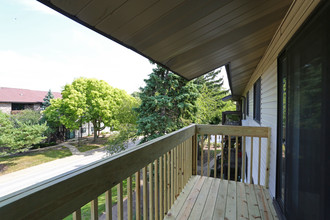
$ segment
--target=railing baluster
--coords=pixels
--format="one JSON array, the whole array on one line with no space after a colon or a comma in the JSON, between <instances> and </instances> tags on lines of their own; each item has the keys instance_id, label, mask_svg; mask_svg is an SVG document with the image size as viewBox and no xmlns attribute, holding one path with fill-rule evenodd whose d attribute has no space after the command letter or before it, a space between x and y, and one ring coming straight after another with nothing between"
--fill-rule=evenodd
<instances>
[{"instance_id":1,"label":"railing baluster","mask_svg":"<svg viewBox=\"0 0 330 220\"><path fill-rule=\"evenodd\" d=\"M176 198L177 190L177 178L178 180L177 175L177 148L178 147L174 148L174 156L173 154L174 160L174 175L173 173L174 177L174 196L173 200L177 199Z\"/></svg>"},{"instance_id":2,"label":"railing baluster","mask_svg":"<svg viewBox=\"0 0 330 220\"><path fill-rule=\"evenodd\" d=\"M155 220L158 220L159 218L159 186L158 169L158 159L156 159L154 163L155 169L155 173L154 171L155 177L155 184L154 188L155 194L155 205L154 203L155 211Z\"/></svg>"},{"instance_id":3,"label":"railing baluster","mask_svg":"<svg viewBox=\"0 0 330 220\"><path fill-rule=\"evenodd\" d=\"M228 168L227 179L230 180L230 169L231 155L231 137L230 135L226 136L228 137L228 155L227 153L228 157L227 155L228 163Z\"/></svg>"},{"instance_id":4,"label":"railing baluster","mask_svg":"<svg viewBox=\"0 0 330 220\"><path fill-rule=\"evenodd\" d=\"M259 143L258 158L258 185L260 185L260 172L261 168L260 165L261 167L260 161L261 163L261 137L259 137Z\"/></svg>"},{"instance_id":5,"label":"railing baluster","mask_svg":"<svg viewBox=\"0 0 330 220\"><path fill-rule=\"evenodd\" d=\"M106 220L112 220L112 193L111 189L110 189L105 192L105 208L106 216Z\"/></svg>"},{"instance_id":6,"label":"railing baluster","mask_svg":"<svg viewBox=\"0 0 330 220\"><path fill-rule=\"evenodd\" d=\"M246 136L244 136L243 139L243 155L242 153L243 160L243 164L241 173L242 177L242 181L244 184L245 180L245 171L246 167L245 169L246 151L245 153L246 149Z\"/></svg>"},{"instance_id":7,"label":"railing baluster","mask_svg":"<svg viewBox=\"0 0 330 220\"><path fill-rule=\"evenodd\" d=\"M221 180L223 180L223 168L224 162L223 164L224 154L224 135L222 135L221 138Z\"/></svg>"},{"instance_id":8,"label":"railing baluster","mask_svg":"<svg viewBox=\"0 0 330 220\"><path fill-rule=\"evenodd\" d=\"M215 135L214 150L214 178L216 178L217 170L217 135Z\"/></svg>"},{"instance_id":9,"label":"railing baluster","mask_svg":"<svg viewBox=\"0 0 330 220\"><path fill-rule=\"evenodd\" d=\"M185 168L186 157L185 159L186 155L186 150L185 152L186 148L185 146L186 144L185 140L182 144L182 183L181 192L185 185L185 179L186 177L185 172L186 166Z\"/></svg>"},{"instance_id":10,"label":"railing baluster","mask_svg":"<svg viewBox=\"0 0 330 220\"><path fill-rule=\"evenodd\" d=\"M154 219L154 215L153 214L154 209L153 192L154 192L153 187L153 163L150 163L148 167L149 169L148 168L149 174L149 219Z\"/></svg>"},{"instance_id":11,"label":"railing baluster","mask_svg":"<svg viewBox=\"0 0 330 220\"><path fill-rule=\"evenodd\" d=\"M203 176L203 164L204 166L203 161L203 153L204 149L203 151L204 146L204 142L203 138L204 140L204 136L205 135L201 134L201 176Z\"/></svg>"},{"instance_id":12,"label":"railing baluster","mask_svg":"<svg viewBox=\"0 0 330 220\"><path fill-rule=\"evenodd\" d=\"M159 169L160 173L159 184L159 200L160 204L159 205L160 209L159 214L160 212L160 219L163 219L164 217L164 197L165 199L164 192L164 186L163 188L164 182L164 174L163 161L163 157L162 155L159 159ZM164 157L166 155L165 153Z\"/></svg>"},{"instance_id":13,"label":"railing baluster","mask_svg":"<svg viewBox=\"0 0 330 220\"><path fill-rule=\"evenodd\" d=\"M73 220L81 220L81 208L80 208L74 212L72 216L73 218Z\"/></svg>"},{"instance_id":14,"label":"railing baluster","mask_svg":"<svg viewBox=\"0 0 330 220\"><path fill-rule=\"evenodd\" d=\"M141 200L140 193L140 171L137 171L135 174L135 207L136 205L135 209L136 211L135 217L136 215L136 220L140 220L141 213L140 212L140 198Z\"/></svg>"},{"instance_id":15,"label":"railing baluster","mask_svg":"<svg viewBox=\"0 0 330 220\"><path fill-rule=\"evenodd\" d=\"M94 220L98 220L98 198L95 198L95 199L91 201L91 219Z\"/></svg>"},{"instance_id":16,"label":"railing baluster","mask_svg":"<svg viewBox=\"0 0 330 220\"><path fill-rule=\"evenodd\" d=\"M177 172L178 178L178 185L177 198L180 193L182 188L182 145L181 143L178 147L178 173Z\"/></svg>"},{"instance_id":17,"label":"railing baluster","mask_svg":"<svg viewBox=\"0 0 330 220\"><path fill-rule=\"evenodd\" d=\"M207 156L207 175L209 178L210 174L210 135L208 135L208 141Z\"/></svg>"},{"instance_id":18,"label":"railing baluster","mask_svg":"<svg viewBox=\"0 0 330 220\"><path fill-rule=\"evenodd\" d=\"M269 186L269 180L270 164L270 156L271 140L271 130L269 127L268 129L267 141L266 158L266 164L265 181L265 186L268 190Z\"/></svg>"},{"instance_id":19,"label":"railing baluster","mask_svg":"<svg viewBox=\"0 0 330 220\"><path fill-rule=\"evenodd\" d=\"M168 151L167 164L167 179L166 184L167 192L166 197L167 203L166 207L167 206L166 214L167 212L170 208L172 204L171 203L171 188L174 186L170 184L171 176L170 170L172 165L171 163L171 159L173 156L174 155L169 152Z\"/></svg>"},{"instance_id":20,"label":"railing baluster","mask_svg":"<svg viewBox=\"0 0 330 220\"><path fill-rule=\"evenodd\" d=\"M148 219L148 207L147 190L147 183L148 185L147 176L147 169L145 166L143 169L143 219L146 220Z\"/></svg>"},{"instance_id":21,"label":"railing baluster","mask_svg":"<svg viewBox=\"0 0 330 220\"><path fill-rule=\"evenodd\" d=\"M252 175L253 161L253 136L251 136L251 150L250 148L251 152L250 158L251 156L250 163L250 184L252 184Z\"/></svg>"},{"instance_id":22,"label":"railing baluster","mask_svg":"<svg viewBox=\"0 0 330 220\"><path fill-rule=\"evenodd\" d=\"M170 164L171 168L170 166L171 172L171 177L170 181L171 183L171 187L170 196L171 194L170 202L171 206L174 202L174 184L175 186L174 178L175 174L174 176L175 169L174 171L174 150L172 150L171 153L171 159L170 157L171 166Z\"/></svg>"},{"instance_id":23,"label":"railing baluster","mask_svg":"<svg viewBox=\"0 0 330 220\"><path fill-rule=\"evenodd\" d=\"M235 180L237 183L238 173L238 143L239 145L238 140L238 136L236 136L236 141L235 139L236 144L235 149Z\"/></svg>"},{"instance_id":24,"label":"railing baluster","mask_svg":"<svg viewBox=\"0 0 330 220\"><path fill-rule=\"evenodd\" d=\"M197 147L198 147L197 139L198 135L196 133L193 137L193 141L192 145L193 143L192 148L193 146L192 155L193 153L192 158L194 161L194 162L192 166L193 167L192 174L193 175L197 175L197 171L198 159L198 151Z\"/></svg>"},{"instance_id":25,"label":"railing baluster","mask_svg":"<svg viewBox=\"0 0 330 220\"><path fill-rule=\"evenodd\" d=\"M133 206L132 189L132 178L131 176L127 178L127 214L128 220L132 220L133 216Z\"/></svg>"},{"instance_id":26,"label":"railing baluster","mask_svg":"<svg viewBox=\"0 0 330 220\"><path fill-rule=\"evenodd\" d=\"M117 219L122 220L123 218L123 184L121 181L117 186L117 217L118 215Z\"/></svg>"},{"instance_id":27,"label":"railing baluster","mask_svg":"<svg viewBox=\"0 0 330 220\"><path fill-rule=\"evenodd\" d=\"M167 168L167 165L168 161L166 160L169 160L169 155L171 154L165 154L164 157L164 216L166 212L167 214L167 170L168 172Z\"/></svg>"}]
</instances>

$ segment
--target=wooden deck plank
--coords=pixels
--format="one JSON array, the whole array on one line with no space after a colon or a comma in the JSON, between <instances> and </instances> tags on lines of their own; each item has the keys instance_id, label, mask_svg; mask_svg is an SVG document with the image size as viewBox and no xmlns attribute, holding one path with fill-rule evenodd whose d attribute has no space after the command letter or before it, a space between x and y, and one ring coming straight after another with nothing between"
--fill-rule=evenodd
<instances>
[{"instance_id":1,"label":"wooden deck plank","mask_svg":"<svg viewBox=\"0 0 330 220\"><path fill-rule=\"evenodd\" d=\"M247 201L245 189L245 184L240 182L237 182L236 186L237 198L237 219L245 219L245 220L249 218L248 211Z\"/></svg>"},{"instance_id":2,"label":"wooden deck plank","mask_svg":"<svg viewBox=\"0 0 330 220\"><path fill-rule=\"evenodd\" d=\"M272 200L268 191L266 187L262 186L262 190L263 188L262 192L263 192L266 199L268 203L269 207L274 219L277 220L278 220L278 217L273 204Z\"/></svg>"},{"instance_id":3,"label":"wooden deck plank","mask_svg":"<svg viewBox=\"0 0 330 220\"><path fill-rule=\"evenodd\" d=\"M278 219L268 191L265 187L256 185L247 184L239 182L225 180L221 180L216 178L203 176L192 176L175 202L164 219L217 219L224 220L239 219L243 220L250 219Z\"/></svg>"},{"instance_id":4,"label":"wooden deck plank","mask_svg":"<svg viewBox=\"0 0 330 220\"><path fill-rule=\"evenodd\" d=\"M258 204L260 213L261 215L261 219L266 220L273 220L273 218L272 214L268 205L268 201L267 200L264 196L261 186L257 185L254 185L254 189L256 194Z\"/></svg>"},{"instance_id":5,"label":"wooden deck plank","mask_svg":"<svg viewBox=\"0 0 330 220\"><path fill-rule=\"evenodd\" d=\"M197 199L189 216L189 219L192 220L197 220L201 219L201 216L208 197L213 180L213 178L209 177L208 176L206 180L205 180L201 190L200 191ZM207 208L209 208L208 206Z\"/></svg>"},{"instance_id":6,"label":"wooden deck plank","mask_svg":"<svg viewBox=\"0 0 330 220\"><path fill-rule=\"evenodd\" d=\"M214 209L215 209L216 202L217 200L217 196L220 184L220 180L218 179L213 178L213 179L209 194L205 204L205 207L203 211L201 219L206 219L204 220L212 219Z\"/></svg>"},{"instance_id":7,"label":"wooden deck plank","mask_svg":"<svg viewBox=\"0 0 330 220\"><path fill-rule=\"evenodd\" d=\"M249 219L256 219L261 218L260 212L259 210L257 201L256 196L255 194L253 185L247 184L245 184L245 188L248 205Z\"/></svg>"},{"instance_id":8,"label":"wooden deck plank","mask_svg":"<svg viewBox=\"0 0 330 220\"><path fill-rule=\"evenodd\" d=\"M226 203L228 190L228 181L226 180L220 180L220 184L219 189L217 195L217 199L216 204L217 204L214 210L213 215L213 220L224 220L225 216Z\"/></svg>"},{"instance_id":9,"label":"wooden deck plank","mask_svg":"<svg viewBox=\"0 0 330 220\"><path fill-rule=\"evenodd\" d=\"M195 203L197 199L205 180L206 180L207 177L200 177L195 185L187 199L178 216L177 215L177 219L188 219L188 218Z\"/></svg>"},{"instance_id":10,"label":"wooden deck plank","mask_svg":"<svg viewBox=\"0 0 330 220\"><path fill-rule=\"evenodd\" d=\"M236 186L236 182L232 181L228 181L228 191L226 205L225 219L236 219Z\"/></svg>"},{"instance_id":11,"label":"wooden deck plank","mask_svg":"<svg viewBox=\"0 0 330 220\"><path fill-rule=\"evenodd\" d=\"M164 219L175 219L179 213L187 199L190 194L190 193L195 185L196 184L197 184L199 177L197 176L192 176L189 180L188 182L179 196L177 200L175 200L175 201L171 208L168 212Z\"/></svg>"}]
</instances>

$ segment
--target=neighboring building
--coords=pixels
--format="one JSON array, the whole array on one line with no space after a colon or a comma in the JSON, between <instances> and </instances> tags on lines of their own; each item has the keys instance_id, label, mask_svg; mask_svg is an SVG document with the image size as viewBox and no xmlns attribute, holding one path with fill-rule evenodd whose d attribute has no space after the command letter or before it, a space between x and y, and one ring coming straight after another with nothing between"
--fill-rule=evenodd
<instances>
[{"instance_id":1,"label":"neighboring building","mask_svg":"<svg viewBox=\"0 0 330 220\"><path fill-rule=\"evenodd\" d=\"M0 87L0 111L7 114L15 114L22 110L29 109L37 111L40 111L46 95L47 95L48 91L43 91L24 89L12 88ZM67 138L71 138L81 136L81 131L83 137L90 135L93 135L93 126L91 122L83 124L81 129L72 132L68 131L66 137ZM55 98L61 98L62 96L60 92L52 92ZM102 132L110 132L110 128L106 127Z\"/></svg>"},{"instance_id":2,"label":"neighboring building","mask_svg":"<svg viewBox=\"0 0 330 220\"><path fill-rule=\"evenodd\" d=\"M42 103L44 102L43 98L44 99L48 92L49 91L41 91L25 89L12 88L0 87L0 111L1 111L7 114L14 114L22 110L29 109L37 111L41 110ZM61 93L57 92L52 92L54 96L54 98L61 98Z\"/></svg>"}]
</instances>

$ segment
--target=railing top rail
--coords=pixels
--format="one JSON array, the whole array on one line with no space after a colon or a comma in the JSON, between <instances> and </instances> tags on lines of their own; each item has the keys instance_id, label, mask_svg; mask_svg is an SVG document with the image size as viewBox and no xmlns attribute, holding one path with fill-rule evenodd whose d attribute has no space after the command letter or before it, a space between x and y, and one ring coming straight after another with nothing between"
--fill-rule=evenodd
<instances>
[{"instance_id":1,"label":"railing top rail","mask_svg":"<svg viewBox=\"0 0 330 220\"><path fill-rule=\"evenodd\" d=\"M153 161L194 135L196 131L196 126L194 124L176 131L122 152L115 155L90 164L84 167L56 177L11 194L0 199L0 216L4 219L56 219L63 218L104 192Z\"/></svg>"},{"instance_id":2,"label":"railing top rail","mask_svg":"<svg viewBox=\"0 0 330 220\"><path fill-rule=\"evenodd\" d=\"M223 135L242 136L259 137L268 138L270 134L270 128L268 127L261 127L243 126L239 126L219 125L196 125L196 131L198 134L217 135Z\"/></svg>"}]
</instances>

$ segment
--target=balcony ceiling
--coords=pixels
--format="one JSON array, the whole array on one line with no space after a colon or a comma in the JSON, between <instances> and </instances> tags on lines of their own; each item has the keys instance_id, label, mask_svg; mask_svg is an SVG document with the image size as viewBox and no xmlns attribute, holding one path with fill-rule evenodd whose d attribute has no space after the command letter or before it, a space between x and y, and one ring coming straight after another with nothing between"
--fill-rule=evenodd
<instances>
[{"instance_id":1,"label":"balcony ceiling","mask_svg":"<svg viewBox=\"0 0 330 220\"><path fill-rule=\"evenodd\" d=\"M292 0L236 0L232 1L226 0L196 0L192 1L174 0L130 0L38 0L50 7L91 29L109 38L166 67L175 73L189 80L193 79L228 63L230 71L229 75L232 93L236 95L241 95L250 77L264 53L282 19L290 6Z\"/></svg>"}]
</instances>

